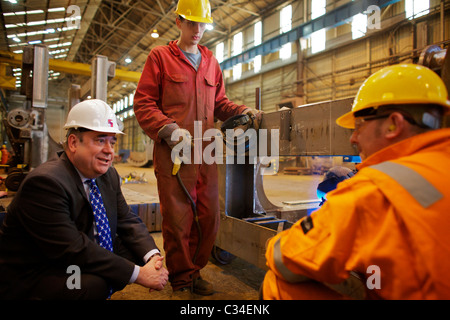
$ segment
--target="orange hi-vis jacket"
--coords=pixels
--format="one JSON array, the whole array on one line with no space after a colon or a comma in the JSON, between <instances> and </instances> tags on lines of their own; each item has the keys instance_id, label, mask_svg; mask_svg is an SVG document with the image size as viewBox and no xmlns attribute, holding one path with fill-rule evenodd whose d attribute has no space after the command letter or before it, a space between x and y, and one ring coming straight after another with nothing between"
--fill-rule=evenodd
<instances>
[{"instance_id":1,"label":"orange hi-vis jacket","mask_svg":"<svg viewBox=\"0 0 450 320\"><path fill-rule=\"evenodd\" d=\"M450 129L439 129L409 138L379 151L357 166L358 172L355 176L340 183L336 189L327 195L328 200L320 209L295 223L291 228L280 233L268 242L266 256L269 269L264 280L263 295L264 299L308 299L335 298L336 294L328 290L321 291L310 281L305 281L305 277L329 285L342 284L354 272L361 278L367 299L450 299Z\"/></svg>"}]
</instances>

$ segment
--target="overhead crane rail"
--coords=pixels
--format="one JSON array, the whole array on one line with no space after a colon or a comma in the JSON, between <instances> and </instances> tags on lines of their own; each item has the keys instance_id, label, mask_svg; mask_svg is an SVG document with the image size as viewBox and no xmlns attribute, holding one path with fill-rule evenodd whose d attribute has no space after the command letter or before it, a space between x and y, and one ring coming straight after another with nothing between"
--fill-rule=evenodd
<instances>
[{"instance_id":1,"label":"overhead crane rail","mask_svg":"<svg viewBox=\"0 0 450 320\"><path fill-rule=\"evenodd\" d=\"M92 73L90 64L86 64L77 62L66 61L57 59L49 59L49 69L53 70L57 72L61 72L86 76L90 77ZM115 71L115 80L133 82L137 83L140 79L141 73L136 71L131 71L118 68ZM0 63L5 63L13 66L22 67L22 54L17 54L6 51L0 51Z\"/></svg>"}]
</instances>

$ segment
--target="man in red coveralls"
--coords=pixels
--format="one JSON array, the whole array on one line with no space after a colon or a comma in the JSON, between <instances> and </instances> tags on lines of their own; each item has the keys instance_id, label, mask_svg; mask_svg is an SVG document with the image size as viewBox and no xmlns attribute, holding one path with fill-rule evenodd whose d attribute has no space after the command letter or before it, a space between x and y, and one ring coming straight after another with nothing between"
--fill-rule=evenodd
<instances>
[{"instance_id":1,"label":"man in red coveralls","mask_svg":"<svg viewBox=\"0 0 450 320\"><path fill-rule=\"evenodd\" d=\"M172 173L173 163L171 157L171 150L179 141L172 141L172 133L178 129L189 135L194 136L194 128L201 125L202 133L214 127L214 116L223 121L232 116L244 113L259 116L254 110L243 105L237 105L227 98L220 66L210 50L200 44L207 23L213 23L209 0L180 0L176 12L176 24L181 33L179 39L171 42L167 45L154 48L150 53L145 64L134 98L134 110L137 121L149 137L155 141L154 158L155 173L157 180L161 212L163 217L162 230L170 280L174 294L173 298L188 299L192 297L192 292L202 295L214 294L213 285L200 277L200 270L206 265L213 246L218 228L219 214L217 164L195 163L183 164L179 172L183 183L195 203L202 236L200 241L193 210L187 197L176 178ZM202 150L211 142L203 141ZM198 245L200 250L195 254Z\"/></svg>"}]
</instances>

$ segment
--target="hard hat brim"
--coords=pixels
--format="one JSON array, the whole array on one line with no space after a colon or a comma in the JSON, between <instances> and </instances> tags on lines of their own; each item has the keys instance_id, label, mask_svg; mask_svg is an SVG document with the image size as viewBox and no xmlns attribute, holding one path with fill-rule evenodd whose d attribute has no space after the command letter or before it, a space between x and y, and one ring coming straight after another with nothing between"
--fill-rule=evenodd
<instances>
[{"instance_id":1,"label":"hard hat brim","mask_svg":"<svg viewBox=\"0 0 450 320\"><path fill-rule=\"evenodd\" d=\"M65 128L63 129L67 130L71 128L77 129L80 128L84 128L92 131L106 133L124 134L125 136L125 133L117 129L109 127L101 127L91 128L87 126L79 126L67 125L63 127Z\"/></svg>"},{"instance_id":2,"label":"hard hat brim","mask_svg":"<svg viewBox=\"0 0 450 320\"><path fill-rule=\"evenodd\" d=\"M210 18L206 18L195 16L188 16L181 14L177 13L178 15L187 20L195 22L211 24L213 23L213 21L212 17Z\"/></svg>"},{"instance_id":3,"label":"hard hat brim","mask_svg":"<svg viewBox=\"0 0 450 320\"><path fill-rule=\"evenodd\" d=\"M354 121L354 116L352 111L349 112L337 118L336 123L340 126L344 128L353 129L355 128Z\"/></svg>"},{"instance_id":4,"label":"hard hat brim","mask_svg":"<svg viewBox=\"0 0 450 320\"><path fill-rule=\"evenodd\" d=\"M406 100L404 101L398 101L387 103L385 103L391 105L398 104L396 105L409 104L432 104L441 106L444 110L444 115L450 115L450 101L448 100L444 103L437 101L434 103L431 101L423 101L423 102L415 100ZM348 112L336 119L336 124L342 127L350 129L355 129L354 121L355 121L354 113L359 110L352 111ZM370 108L377 108L383 106L383 104L379 105L368 105L362 110Z\"/></svg>"}]
</instances>

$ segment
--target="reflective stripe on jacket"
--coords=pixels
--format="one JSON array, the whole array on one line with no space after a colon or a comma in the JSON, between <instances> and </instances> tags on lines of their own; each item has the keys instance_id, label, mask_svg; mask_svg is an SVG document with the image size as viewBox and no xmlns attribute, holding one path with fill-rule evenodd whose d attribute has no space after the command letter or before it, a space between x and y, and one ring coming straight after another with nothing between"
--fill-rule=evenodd
<instances>
[{"instance_id":1,"label":"reflective stripe on jacket","mask_svg":"<svg viewBox=\"0 0 450 320\"><path fill-rule=\"evenodd\" d=\"M450 299L450 293L450 220L447 216L450 210L449 166L450 162L450 129L441 129L418 135L381 150L358 166L359 172L353 177L340 183L337 189L327 195L328 201L318 210L270 240L266 254L267 264L276 277L286 282L294 283L304 276L324 283L335 284L341 283L348 278L350 272L355 272L363 279L367 298L400 299ZM380 285L374 286L371 282L377 275ZM265 290L278 287L272 283L268 283ZM270 292L271 297L277 297L277 293Z\"/></svg>"}]
</instances>

